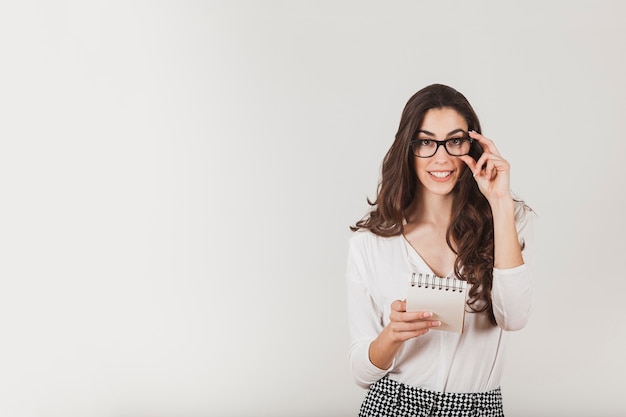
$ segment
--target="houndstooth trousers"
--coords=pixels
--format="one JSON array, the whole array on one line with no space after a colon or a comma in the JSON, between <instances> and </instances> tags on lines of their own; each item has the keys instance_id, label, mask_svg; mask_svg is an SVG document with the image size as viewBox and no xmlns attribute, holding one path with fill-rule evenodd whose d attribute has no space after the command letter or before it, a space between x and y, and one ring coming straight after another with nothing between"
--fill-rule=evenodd
<instances>
[{"instance_id":1,"label":"houndstooth trousers","mask_svg":"<svg viewBox=\"0 0 626 417\"><path fill-rule=\"evenodd\" d=\"M426 390L400 383L384 377L372 385L361 406L359 417L493 417L503 417L502 398L500 389L479 393L443 393Z\"/></svg>"}]
</instances>

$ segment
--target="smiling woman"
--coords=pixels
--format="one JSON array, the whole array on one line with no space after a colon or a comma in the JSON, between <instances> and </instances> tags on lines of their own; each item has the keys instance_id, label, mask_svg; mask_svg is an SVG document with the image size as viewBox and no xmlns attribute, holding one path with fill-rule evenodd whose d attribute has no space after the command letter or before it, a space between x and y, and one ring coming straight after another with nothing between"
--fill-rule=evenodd
<instances>
[{"instance_id":1,"label":"smiling woman","mask_svg":"<svg viewBox=\"0 0 626 417\"><path fill-rule=\"evenodd\" d=\"M484 416L503 416L500 384L508 332L525 326L533 301L533 287L531 274L533 213L524 203L513 199L510 192L509 164L500 154L492 141L481 135L478 118L465 96L449 86L435 84L420 90L407 102L396 137L384 159L377 197L369 214L352 227L347 270L348 301L351 344L349 357L354 378L368 393L361 407L360 416L407 415L472 415L480 409ZM461 334L437 330L441 324L430 311L406 311L406 278L415 273L458 278L470 284L466 310L465 331Z\"/></svg>"},{"instance_id":2,"label":"smiling woman","mask_svg":"<svg viewBox=\"0 0 626 417\"><path fill-rule=\"evenodd\" d=\"M422 126L418 132L418 138L413 143L412 149L415 156L415 169L423 192L431 192L438 195L449 195L454 187L465 167L465 163L457 156L469 154L471 139L467 137L468 124L465 120L455 109L447 108L434 108L427 111L422 122ZM448 138L444 141L438 141L433 138Z\"/></svg>"}]
</instances>

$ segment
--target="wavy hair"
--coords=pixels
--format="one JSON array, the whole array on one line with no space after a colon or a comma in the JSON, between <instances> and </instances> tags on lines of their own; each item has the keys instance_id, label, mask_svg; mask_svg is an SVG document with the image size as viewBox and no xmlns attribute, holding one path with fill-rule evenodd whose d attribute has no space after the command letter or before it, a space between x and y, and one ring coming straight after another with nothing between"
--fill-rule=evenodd
<instances>
[{"instance_id":1,"label":"wavy hair","mask_svg":"<svg viewBox=\"0 0 626 417\"><path fill-rule=\"evenodd\" d=\"M464 95L449 86L438 84L433 84L420 90L409 99L403 111L395 139L382 162L381 178L378 184L376 200L366 199L371 208L367 215L350 227L351 231L368 230L379 236L388 237L402 234L405 211L415 199L419 184L413 161L414 157L410 149L410 141L416 138L426 113L429 109L451 108L458 112L466 121L469 129L481 133L480 122L474 110ZM496 324L491 298L494 260L494 239L492 211L488 202L479 189L470 170L466 165L453 191L454 195L451 220L446 235L447 244L456 254L454 269L455 274L472 285L469 295L468 305L475 312L486 312L492 324ZM476 160L482 155L483 151L478 142L473 143L469 154Z\"/></svg>"}]
</instances>

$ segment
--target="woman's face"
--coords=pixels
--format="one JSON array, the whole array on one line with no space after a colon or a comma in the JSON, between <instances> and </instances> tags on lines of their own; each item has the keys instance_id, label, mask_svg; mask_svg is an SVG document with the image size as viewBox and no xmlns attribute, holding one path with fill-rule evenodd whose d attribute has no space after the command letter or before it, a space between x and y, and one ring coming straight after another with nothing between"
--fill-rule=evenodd
<instances>
[{"instance_id":1,"label":"woman's face","mask_svg":"<svg viewBox=\"0 0 626 417\"><path fill-rule=\"evenodd\" d=\"M444 146L439 146L435 154L431 157L426 158L414 157L415 171L422 186L422 192L437 195L447 195L451 193L466 165L459 157L449 155ZM465 119L454 109L446 107L445 108L431 109L426 112L420 129L415 139L426 139L442 141L448 139L468 137L468 125Z\"/></svg>"}]
</instances>

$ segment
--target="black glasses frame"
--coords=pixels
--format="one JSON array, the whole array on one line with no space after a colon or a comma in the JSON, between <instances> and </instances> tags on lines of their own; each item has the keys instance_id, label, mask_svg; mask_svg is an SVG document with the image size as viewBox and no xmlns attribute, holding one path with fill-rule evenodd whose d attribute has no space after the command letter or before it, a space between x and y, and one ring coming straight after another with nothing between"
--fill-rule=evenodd
<instances>
[{"instance_id":1,"label":"black glasses frame","mask_svg":"<svg viewBox=\"0 0 626 417\"><path fill-rule=\"evenodd\" d=\"M464 137L462 138L452 138L441 141L432 139L415 139L410 142L410 147L415 157L424 158L430 158L436 154L440 146L443 146L447 153L451 156L462 156L467 155L471 152L471 147L474 141L471 137ZM456 155L451 153L447 148L447 142L455 140L460 140L458 139L469 140L470 145L470 149L467 153ZM436 143L437 146L432 154L428 156L420 156L416 155L412 145L424 140L427 140Z\"/></svg>"}]
</instances>

